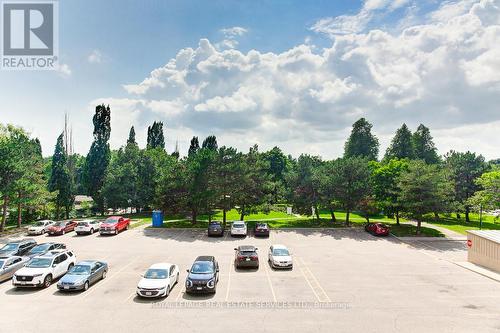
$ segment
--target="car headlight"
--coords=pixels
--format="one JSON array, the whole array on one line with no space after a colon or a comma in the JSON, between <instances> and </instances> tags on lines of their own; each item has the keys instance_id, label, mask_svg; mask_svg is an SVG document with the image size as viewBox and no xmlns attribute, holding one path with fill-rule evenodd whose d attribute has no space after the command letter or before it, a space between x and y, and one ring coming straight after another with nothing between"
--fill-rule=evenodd
<instances>
[{"instance_id":1,"label":"car headlight","mask_svg":"<svg viewBox=\"0 0 500 333\"><path fill-rule=\"evenodd\" d=\"M186 286L188 287L192 287L193 283L190 279L187 279L186 282Z\"/></svg>"},{"instance_id":2,"label":"car headlight","mask_svg":"<svg viewBox=\"0 0 500 333\"><path fill-rule=\"evenodd\" d=\"M210 288L214 288L215 286L215 279L212 279L207 282L207 287Z\"/></svg>"},{"instance_id":3,"label":"car headlight","mask_svg":"<svg viewBox=\"0 0 500 333\"><path fill-rule=\"evenodd\" d=\"M39 274L34 274L33 277L38 277L44 275L41 273Z\"/></svg>"}]
</instances>

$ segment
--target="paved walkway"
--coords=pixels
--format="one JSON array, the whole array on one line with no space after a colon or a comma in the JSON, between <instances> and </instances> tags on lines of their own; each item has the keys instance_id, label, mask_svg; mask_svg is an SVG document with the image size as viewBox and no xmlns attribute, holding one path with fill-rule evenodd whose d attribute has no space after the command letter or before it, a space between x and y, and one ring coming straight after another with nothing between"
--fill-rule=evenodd
<instances>
[{"instance_id":1,"label":"paved walkway","mask_svg":"<svg viewBox=\"0 0 500 333\"><path fill-rule=\"evenodd\" d=\"M444 239L449 240L465 240L467 239L466 235L461 234L451 230L443 227L437 226L433 224L425 222L421 222L421 226L424 227L431 228L439 231L443 234L445 235ZM404 223L410 223L415 225L418 223L415 221L409 221ZM432 237L420 237L423 238L431 238L435 240L440 238Z\"/></svg>"}]
</instances>

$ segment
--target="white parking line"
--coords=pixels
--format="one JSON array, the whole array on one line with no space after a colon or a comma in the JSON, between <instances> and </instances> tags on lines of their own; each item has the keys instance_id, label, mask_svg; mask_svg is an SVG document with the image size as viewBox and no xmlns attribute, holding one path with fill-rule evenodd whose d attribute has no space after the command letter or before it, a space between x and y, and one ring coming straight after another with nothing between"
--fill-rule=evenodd
<instances>
[{"instance_id":1,"label":"white parking line","mask_svg":"<svg viewBox=\"0 0 500 333\"><path fill-rule=\"evenodd\" d=\"M186 286L182 285L181 284L180 289L175 299L176 303L180 298L182 294L183 295L185 292L185 287Z\"/></svg>"},{"instance_id":2,"label":"white parking line","mask_svg":"<svg viewBox=\"0 0 500 333\"><path fill-rule=\"evenodd\" d=\"M230 262L228 273L228 281L225 300L227 302L228 300L230 287L231 277L231 272L233 268L233 262L231 259Z\"/></svg>"},{"instance_id":3,"label":"white parking line","mask_svg":"<svg viewBox=\"0 0 500 333\"><path fill-rule=\"evenodd\" d=\"M307 277L303 269L301 263L300 265L299 260L297 260L295 264L296 267L297 265L307 283L310 287L315 296L319 303L321 300L311 283Z\"/></svg>"},{"instance_id":4,"label":"white parking line","mask_svg":"<svg viewBox=\"0 0 500 333\"><path fill-rule=\"evenodd\" d=\"M278 302L277 301L275 293L271 280L269 272L267 265L269 264L265 263L263 264L267 278L272 294L274 302Z\"/></svg>"},{"instance_id":5,"label":"white parking line","mask_svg":"<svg viewBox=\"0 0 500 333\"><path fill-rule=\"evenodd\" d=\"M97 290L101 287L105 285L116 276L121 272L123 271L135 262L136 260L134 257L132 260L120 269L113 274L112 276L108 276L106 279L102 280L92 288L90 289L86 292L81 297L85 299L86 298L91 294Z\"/></svg>"},{"instance_id":6,"label":"white parking line","mask_svg":"<svg viewBox=\"0 0 500 333\"><path fill-rule=\"evenodd\" d=\"M313 283L317 289L318 288L320 292L316 294L319 296L323 296L323 300L321 300L317 299L321 302L331 302L331 300L325 291L322 287L317 279L311 271L307 266L302 258L298 258L298 261L300 261L301 270L302 270L302 268L305 273L309 274L310 277L305 279L310 279L310 283L309 283L312 288Z\"/></svg>"}]
</instances>

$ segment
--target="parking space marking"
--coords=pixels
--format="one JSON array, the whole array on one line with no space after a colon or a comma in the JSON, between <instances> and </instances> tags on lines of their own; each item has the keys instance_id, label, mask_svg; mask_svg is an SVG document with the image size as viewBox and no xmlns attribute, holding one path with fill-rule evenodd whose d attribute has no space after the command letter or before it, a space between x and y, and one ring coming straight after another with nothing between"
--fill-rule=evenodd
<instances>
[{"instance_id":1,"label":"parking space marking","mask_svg":"<svg viewBox=\"0 0 500 333\"><path fill-rule=\"evenodd\" d=\"M277 301L275 293L271 280L269 272L268 264L266 263L263 264L264 268L267 278L272 294L274 302L278 302Z\"/></svg>"},{"instance_id":2,"label":"parking space marking","mask_svg":"<svg viewBox=\"0 0 500 333\"><path fill-rule=\"evenodd\" d=\"M318 281L310 270L306 265L302 258L297 258L296 263L298 267L306 281L317 298L318 302L331 302L329 297L321 286Z\"/></svg>"},{"instance_id":3,"label":"parking space marking","mask_svg":"<svg viewBox=\"0 0 500 333\"><path fill-rule=\"evenodd\" d=\"M232 260L230 260L230 263L228 273L228 281L225 300L227 303L229 296L230 285L231 279L231 273L234 264Z\"/></svg>"},{"instance_id":4,"label":"parking space marking","mask_svg":"<svg viewBox=\"0 0 500 333\"><path fill-rule=\"evenodd\" d=\"M319 282L315 276L306 264L303 259L303 258L300 257L299 260L300 260L302 265L310 275L317 286L321 291L326 301L331 302L331 300L330 298Z\"/></svg>"},{"instance_id":5,"label":"parking space marking","mask_svg":"<svg viewBox=\"0 0 500 333\"><path fill-rule=\"evenodd\" d=\"M78 296L84 299L104 285L105 285L116 276L134 263L135 263L136 259L137 258L133 258L133 259L116 272L111 276L109 276L105 279L100 281L101 282L94 285L94 287L89 289L86 293L82 294L82 296Z\"/></svg>"},{"instance_id":6,"label":"parking space marking","mask_svg":"<svg viewBox=\"0 0 500 333\"><path fill-rule=\"evenodd\" d=\"M182 231L170 239L172 240L176 240L178 239L186 233L187 229L183 229Z\"/></svg>"}]
</instances>

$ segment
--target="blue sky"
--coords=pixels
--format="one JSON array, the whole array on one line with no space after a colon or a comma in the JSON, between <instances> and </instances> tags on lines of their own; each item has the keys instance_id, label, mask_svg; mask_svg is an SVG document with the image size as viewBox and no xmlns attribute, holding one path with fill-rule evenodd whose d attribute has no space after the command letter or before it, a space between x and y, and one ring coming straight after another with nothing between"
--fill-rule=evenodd
<instances>
[{"instance_id":1,"label":"blue sky","mask_svg":"<svg viewBox=\"0 0 500 333\"><path fill-rule=\"evenodd\" d=\"M480 79L477 71L492 71L489 52L495 54L495 36L476 50L466 42L467 32L453 22L472 16L482 21L481 27L471 24L479 36L499 23L481 14L481 9L492 12L488 6L498 4L497 0L427 1L402 0L274 1L118 1L60 1L60 59L63 66L59 72L0 72L1 122L21 125L41 139L45 155L51 154L57 135L61 132L65 112L69 113L73 127L77 151L85 155L91 142L91 118L95 102L108 102L113 110L112 147L117 148L125 141L130 125L136 126L140 143L144 140L146 125L156 119L166 122L167 149L172 150L176 140L186 150L190 136L216 134L223 145L233 145L244 151L256 141L264 149L277 145L295 155L301 152L319 154L329 158L341 155L343 144L353 121L363 115L374 123L374 130L381 139L383 152L396 128L404 122L414 129L421 121L430 127L440 151L473 149L491 158L497 157L499 140L494 134L500 124L494 106L499 77ZM440 78L443 73L456 73L454 65L464 73L454 81ZM439 61L441 46L455 62ZM188 47L189 64L184 66L179 56ZM452 40L441 37L452 32L462 37ZM479 115L473 108L476 100L481 99ZM176 62L167 70L166 64L177 57ZM149 74L156 69L163 73L156 76ZM147 78L155 84L140 84ZM459 44L456 50L448 48L454 43ZM436 97L436 89L444 92ZM398 47L406 43L404 51ZM482 128L479 138L477 128Z\"/></svg>"}]
</instances>

